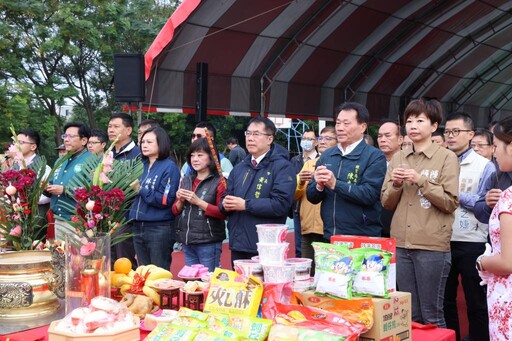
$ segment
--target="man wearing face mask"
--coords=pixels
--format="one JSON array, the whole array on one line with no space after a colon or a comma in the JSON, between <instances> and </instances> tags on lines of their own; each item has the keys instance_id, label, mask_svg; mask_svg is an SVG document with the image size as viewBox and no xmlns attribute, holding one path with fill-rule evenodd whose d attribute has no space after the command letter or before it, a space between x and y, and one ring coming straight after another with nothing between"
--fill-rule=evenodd
<instances>
[{"instance_id":1,"label":"man wearing face mask","mask_svg":"<svg viewBox=\"0 0 512 341\"><path fill-rule=\"evenodd\" d=\"M308 130L303 133L300 145L301 145L302 153L298 155L293 157L290 161L294 168L296 174L299 174L305 162L314 159L319 156L316 149L317 145L316 133L312 130ZM301 257L302 254L301 249L301 227L299 211L300 211L300 202L294 202L292 206L294 224L295 240L295 253L296 257Z\"/></svg>"}]
</instances>

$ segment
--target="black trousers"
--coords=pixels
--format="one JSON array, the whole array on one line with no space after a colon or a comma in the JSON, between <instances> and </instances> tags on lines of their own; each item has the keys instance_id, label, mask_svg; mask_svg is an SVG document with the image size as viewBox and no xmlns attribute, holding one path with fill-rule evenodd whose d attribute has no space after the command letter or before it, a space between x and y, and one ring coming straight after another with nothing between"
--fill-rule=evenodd
<instances>
[{"instance_id":1,"label":"black trousers","mask_svg":"<svg viewBox=\"0 0 512 341\"><path fill-rule=\"evenodd\" d=\"M460 276L467 306L467 315L469 323L469 336L472 341L484 341L489 340L489 333L486 288L479 285L481 280L475 266L476 258L485 252L485 243L461 242L451 242L452 266L448 277L445 291L444 312L446 324L448 329L456 330L456 339L460 341L465 336L460 334L459 321L456 299Z\"/></svg>"},{"instance_id":2,"label":"black trousers","mask_svg":"<svg viewBox=\"0 0 512 341\"><path fill-rule=\"evenodd\" d=\"M112 268L115 261L116 260L123 257L128 258L131 262L134 270L139 266L135 257L136 254L133 242L133 236L122 241L111 247L111 262ZM117 234L128 233L132 233L132 224L128 223L121 227L114 233L113 238Z\"/></svg>"}]
</instances>

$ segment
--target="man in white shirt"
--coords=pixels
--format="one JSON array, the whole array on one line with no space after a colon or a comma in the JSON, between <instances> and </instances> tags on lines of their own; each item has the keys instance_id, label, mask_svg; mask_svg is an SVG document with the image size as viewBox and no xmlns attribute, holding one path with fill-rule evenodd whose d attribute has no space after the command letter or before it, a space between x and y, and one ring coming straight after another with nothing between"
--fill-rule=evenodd
<instances>
[{"instance_id":1,"label":"man in white shirt","mask_svg":"<svg viewBox=\"0 0 512 341\"><path fill-rule=\"evenodd\" d=\"M474 126L472 118L468 114L461 112L455 112L447 116L444 133L448 148L457 155L460 163L459 190L459 206L455 212L455 218L452 228L452 236L450 244L452 263L445 290L444 312L447 328L455 330L458 341L463 337L460 333L457 304L457 294L460 276L465 295L469 325L469 340L489 340L486 289L479 284L481 280L475 267L475 263L478 256L484 253L488 235L488 225L479 222L472 211L478 198L478 188L482 180L482 175L486 166L492 166L492 162L477 153L471 148L470 144L474 134Z\"/></svg>"}]
</instances>

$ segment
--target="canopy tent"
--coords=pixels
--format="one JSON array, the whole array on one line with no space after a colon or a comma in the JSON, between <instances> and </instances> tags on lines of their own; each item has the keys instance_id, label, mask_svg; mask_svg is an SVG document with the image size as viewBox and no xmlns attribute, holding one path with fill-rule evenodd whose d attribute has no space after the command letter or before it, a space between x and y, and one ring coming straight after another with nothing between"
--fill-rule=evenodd
<instances>
[{"instance_id":1,"label":"canopy tent","mask_svg":"<svg viewBox=\"0 0 512 341\"><path fill-rule=\"evenodd\" d=\"M425 97L439 99L447 112L462 110L472 115L480 126L512 112L512 11L512 2L503 0L454 1L398 0L352 0L183 0L146 53L146 106L155 111L195 112L196 90L196 63L208 63L208 114L275 115L293 118L332 119L335 106L345 101L356 101L367 105L373 120L397 117L412 98Z\"/></svg>"}]
</instances>

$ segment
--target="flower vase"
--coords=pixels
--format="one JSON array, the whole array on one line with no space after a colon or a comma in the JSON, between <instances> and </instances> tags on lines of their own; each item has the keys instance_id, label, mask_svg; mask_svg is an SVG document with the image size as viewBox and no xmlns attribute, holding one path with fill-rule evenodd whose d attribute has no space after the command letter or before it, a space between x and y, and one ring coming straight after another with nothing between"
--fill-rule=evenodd
<instances>
[{"instance_id":1,"label":"flower vase","mask_svg":"<svg viewBox=\"0 0 512 341\"><path fill-rule=\"evenodd\" d=\"M79 307L88 307L92 298L99 296L110 297L110 265L111 261L110 248L110 234L101 234L93 237L81 238L70 235L66 235L66 270L65 293L65 310L66 314Z\"/></svg>"}]
</instances>

